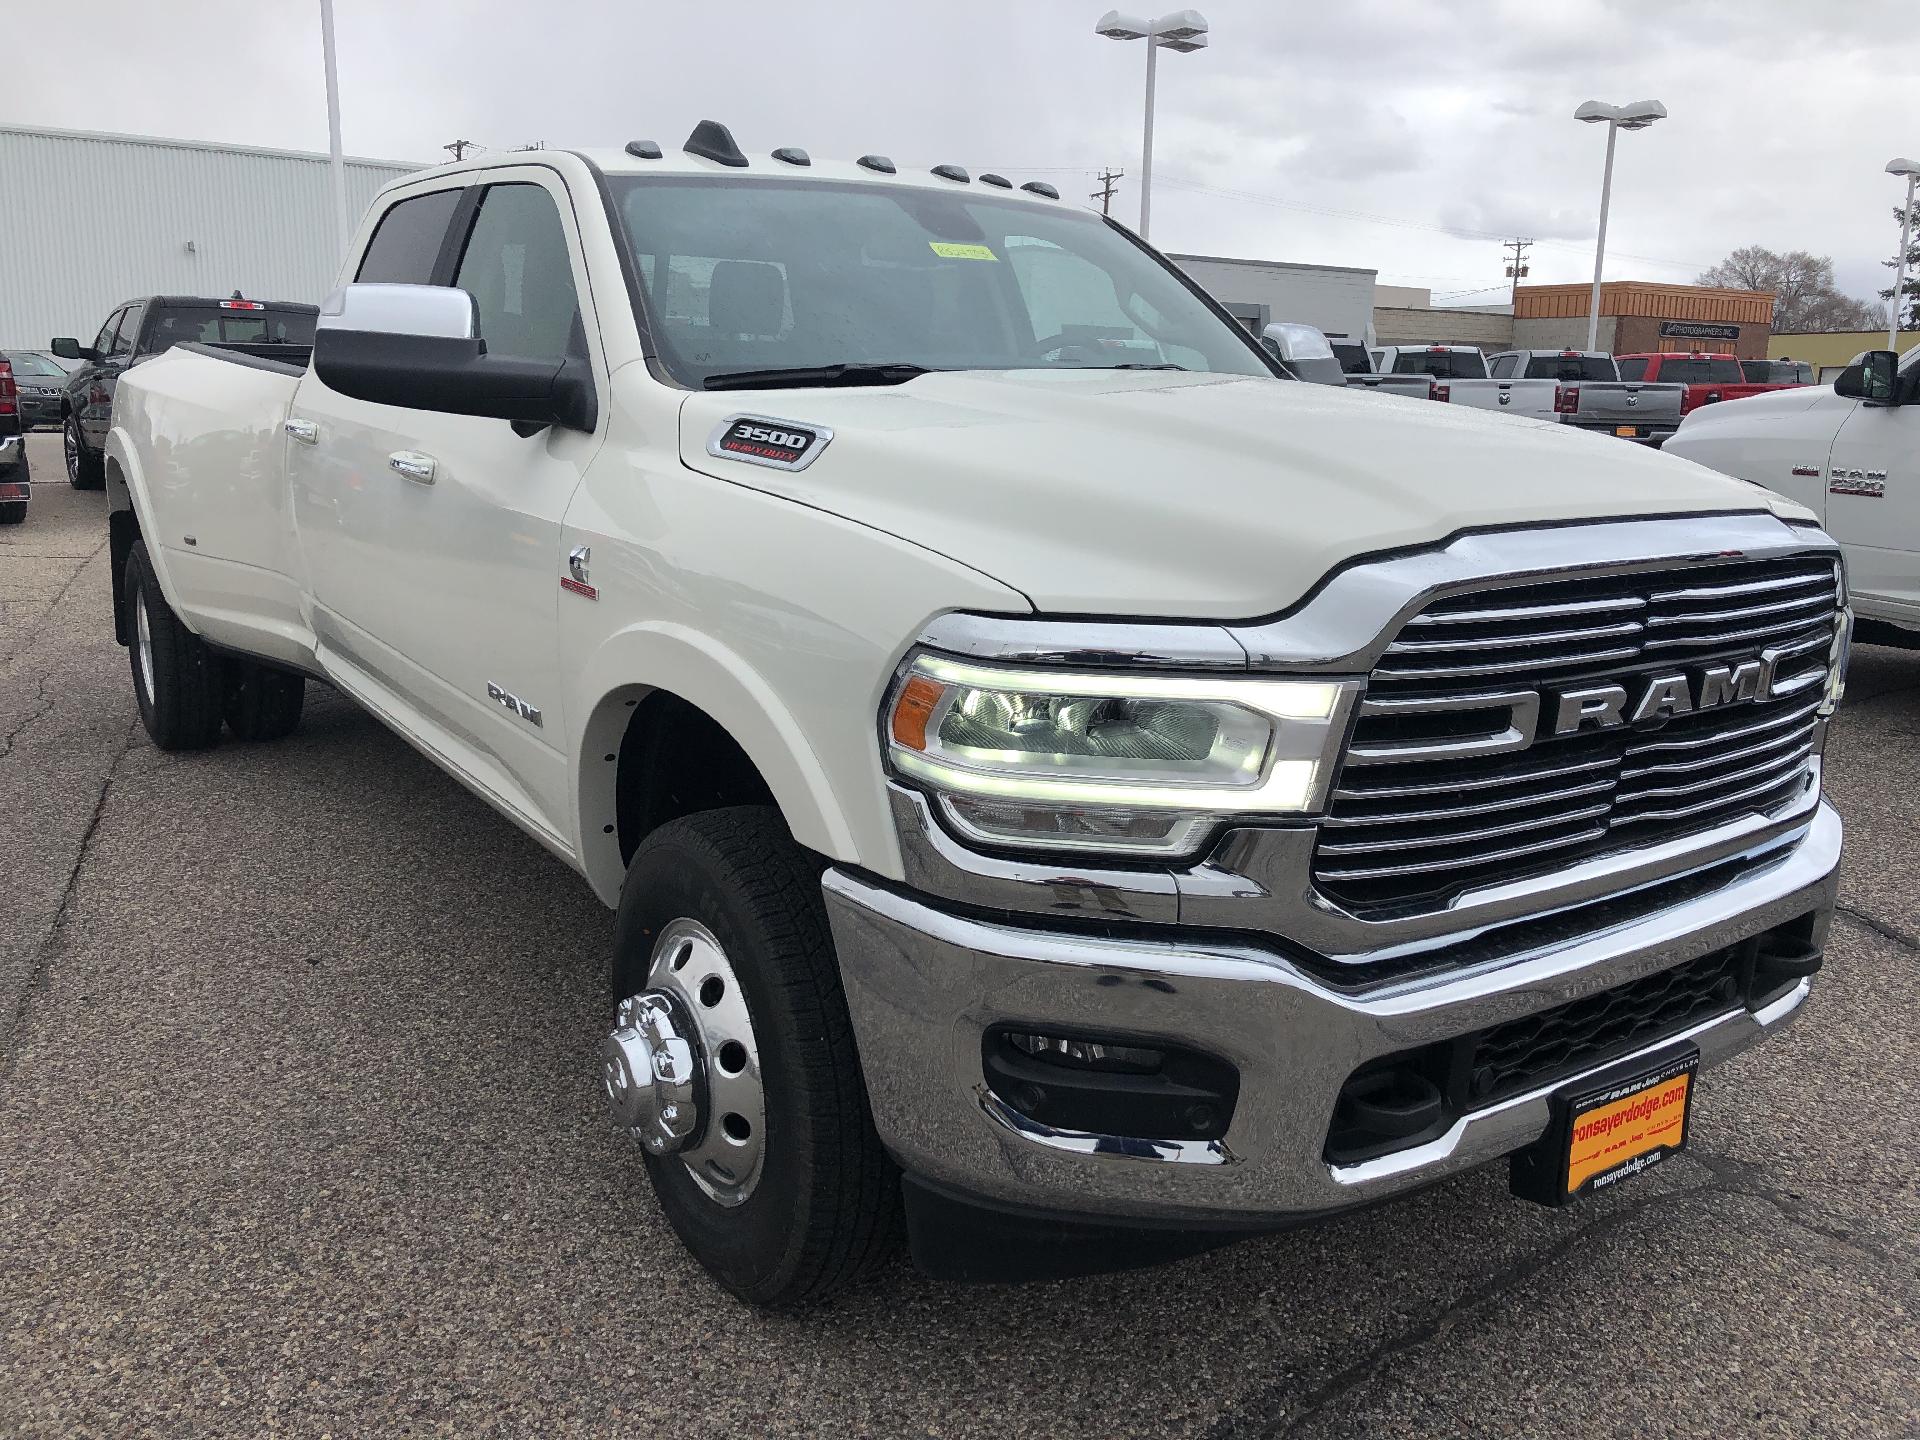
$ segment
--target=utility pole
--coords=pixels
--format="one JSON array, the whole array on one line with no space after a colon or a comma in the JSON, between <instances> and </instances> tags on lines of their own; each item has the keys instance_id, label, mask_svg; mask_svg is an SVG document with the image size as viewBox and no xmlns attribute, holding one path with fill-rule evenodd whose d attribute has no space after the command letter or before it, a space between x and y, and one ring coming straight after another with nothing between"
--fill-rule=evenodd
<instances>
[{"instance_id":1,"label":"utility pole","mask_svg":"<svg viewBox=\"0 0 1920 1440\"><path fill-rule=\"evenodd\" d=\"M1110 214L1110 204L1117 191L1114 182L1124 177L1125 172L1102 169L1098 177L1102 184L1102 189L1091 193L1090 198L1101 200L1103 217Z\"/></svg>"},{"instance_id":2,"label":"utility pole","mask_svg":"<svg viewBox=\"0 0 1920 1440\"><path fill-rule=\"evenodd\" d=\"M1510 280L1510 305L1517 304L1517 289L1519 281L1528 275L1529 269L1526 263L1526 252L1534 241L1530 238L1517 237L1503 244L1503 251L1508 252L1505 273Z\"/></svg>"},{"instance_id":3,"label":"utility pole","mask_svg":"<svg viewBox=\"0 0 1920 1440\"><path fill-rule=\"evenodd\" d=\"M451 153L455 161L462 160L469 149L478 148L478 143L465 139L459 139L441 148Z\"/></svg>"}]
</instances>

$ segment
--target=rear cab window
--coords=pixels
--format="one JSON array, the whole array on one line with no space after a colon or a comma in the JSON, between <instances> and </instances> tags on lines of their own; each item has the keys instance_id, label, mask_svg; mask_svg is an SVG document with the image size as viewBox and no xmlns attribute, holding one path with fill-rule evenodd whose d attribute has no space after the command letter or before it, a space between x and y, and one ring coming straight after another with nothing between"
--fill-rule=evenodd
<instances>
[{"instance_id":1,"label":"rear cab window","mask_svg":"<svg viewBox=\"0 0 1920 1440\"><path fill-rule=\"evenodd\" d=\"M1483 354L1476 350L1448 351L1417 351L1402 351L1394 361L1393 374L1426 374L1437 379L1489 379Z\"/></svg>"},{"instance_id":2,"label":"rear cab window","mask_svg":"<svg viewBox=\"0 0 1920 1440\"><path fill-rule=\"evenodd\" d=\"M153 322L140 348L143 356L157 355L181 343L313 345L316 317L311 311L272 308L259 302L237 301L221 302L209 301L182 304L162 302L154 307Z\"/></svg>"},{"instance_id":3,"label":"rear cab window","mask_svg":"<svg viewBox=\"0 0 1920 1440\"><path fill-rule=\"evenodd\" d=\"M1563 382L1582 381L1612 381L1619 377L1613 361L1606 356L1536 356L1528 360L1525 377L1532 379L1552 379Z\"/></svg>"}]
</instances>

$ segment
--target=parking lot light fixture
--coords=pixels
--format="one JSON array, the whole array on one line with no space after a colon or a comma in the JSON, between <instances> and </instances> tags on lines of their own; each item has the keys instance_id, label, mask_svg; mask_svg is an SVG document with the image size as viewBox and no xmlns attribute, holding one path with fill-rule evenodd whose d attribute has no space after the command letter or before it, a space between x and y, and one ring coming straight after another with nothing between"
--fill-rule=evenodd
<instances>
[{"instance_id":1,"label":"parking lot light fixture","mask_svg":"<svg viewBox=\"0 0 1920 1440\"><path fill-rule=\"evenodd\" d=\"M1896 270L1896 281L1893 290L1889 328L1889 349L1897 352L1907 260L1911 242L1911 228L1916 192L1916 179L1920 179L1920 161L1898 156L1884 167L1887 173L1905 177L1907 182L1906 201L1903 211L1902 232Z\"/></svg>"},{"instance_id":2,"label":"parking lot light fixture","mask_svg":"<svg viewBox=\"0 0 1920 1440\"><path fill-rule=\"evenodd\" d=\"M1156 67L1157 50L1164 48L1180 53L1188 53L1208 47L1209 24L1198 11L1189 9L1147 20L1115 10L1107 12L1095 25L1096 34L1122 41L1147 39L1147 50L1143 154L1140 177L1140 209L1139 234L1146 239L1150 220L1150 197Z\"/></svg>"},{"instance_id":3,"label":"parking lot light fixture","mask_svg":"<svg viewBox=\"0 0 1920 1440\"><path fill-rule=\"evenodd\" d=\"M1643 129L1668 115L1666 107L1658 101L1640 100L1619 107L1590 99L1575 110L1574 118L1585 123L1607 123L1608 133L1596 248L1595 270L1591 293L1587 350L1597 350L1599 309L1615 144L1618 131Z\"/></svg>"}]
</instances>

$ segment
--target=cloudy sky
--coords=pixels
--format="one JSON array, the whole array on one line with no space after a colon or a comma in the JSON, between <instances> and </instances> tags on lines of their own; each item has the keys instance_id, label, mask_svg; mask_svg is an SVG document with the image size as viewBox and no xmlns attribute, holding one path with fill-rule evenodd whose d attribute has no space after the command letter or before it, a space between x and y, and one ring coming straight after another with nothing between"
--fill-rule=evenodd
<instances>
[{"instance_id":1,"label":"cloudy sky","mask_svg":"<svg viewBox=\"0 0 1920 1440\"><path fill-rule=\"evenodd\" d=\"M1605 133L1569 118L1580 100L1663 99L1672 118L1620 141L1607 275L1681 283L1743 243L1831 255L1850 294L1886 285L1898 184L1881 169L1895 153L1920 154L1920 113L1910 99L1920 55L1911 2L1651 1L1210 0L1211 50L1161 57L1153 239L1169 250L1374 267L1385 283L1430 285L1439 304L1503 300L1501 238L1532 235L1534 282L1588 278ZM915 165L950 162L1051 181L1083 204L1102 165L1126 170L1115 213L1136 219L1144 48L1092 34L1105 0L812 0L512 0L336 0L345 149L356 155L432 161L457 137L503 148L538 140L557 147L681 139L701 117L725 120L748 151L793 143L830 156L878 151ZM0 0L0 36L12 31L0 122L318 150L327 142L316 0L91 0L82 6Z\"/></svg>"}]
</instances>

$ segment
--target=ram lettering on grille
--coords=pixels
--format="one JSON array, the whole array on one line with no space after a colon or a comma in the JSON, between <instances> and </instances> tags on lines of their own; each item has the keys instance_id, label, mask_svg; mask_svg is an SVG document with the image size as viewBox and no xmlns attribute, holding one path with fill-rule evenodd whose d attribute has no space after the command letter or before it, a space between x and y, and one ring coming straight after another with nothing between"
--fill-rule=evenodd
<instances>
[{"instance_id":1,"label":"ram lettering on grille","mask_svg":"<svg viewBox=\"0 0 1920 1440\"><path fill-rule=\"evenodd\" d=\"M1752 814L1784 811L1805 797L1839 604L1838 570L1828 556L1803 556L1591 578L1541 581L1436 600L1409 620L1375 665L1316 850L1313 875L1321 891L1352 910L1431 908L1458 894L1600 854L1717 827Z\"/></svg>"}]
</instances>

